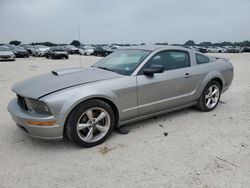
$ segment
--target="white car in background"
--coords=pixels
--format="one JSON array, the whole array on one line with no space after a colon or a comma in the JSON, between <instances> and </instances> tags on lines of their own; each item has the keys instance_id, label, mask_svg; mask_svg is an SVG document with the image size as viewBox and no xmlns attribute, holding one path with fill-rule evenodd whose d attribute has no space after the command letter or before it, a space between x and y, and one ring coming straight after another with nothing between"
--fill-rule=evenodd
<instances>
[{"instance_id":1,"label":"white car in background","mask_svg":"<svg viewBox=\"0 0 250 188\"><path fill-rule=\"evenodd\" d=\"M9 48L4 46L0 46L0 60L7 61L15 61L15 55Z\"/></svg>"},{"instance_id":2,"label":"white car in background","mask_svg":"<svg viewBox=\"0 0 250 188\"><path fill-rule=\"evenodd\" d=\"M90 46L84 46L80 48L79 47L79 52L81 55L85 55L90 56L88 55L93 55L94 51L94 47Z\"/></svg>"},{"instance_id":3,"label":"white car in background","mask_svg":"<svg viewBox=\"0 0 250 188\"><path fill-rule=\"evenodd\" d=\"M42 57L46 55L46 54L49 50L49 47L47 47L43 45L36 45L35 47L37 51L38 56Z\"/></svg>"},{"instance_id":4,"label":"white car in background","mask_svg":"<svg viewBox=\"0 0 250 188\"><path fill-rule=\"evenodd\" d=\"M207 51L210 53L226 53L227 51L227 49L221 47L215 46L210 46Z\"/></svg>"}]
</instances>

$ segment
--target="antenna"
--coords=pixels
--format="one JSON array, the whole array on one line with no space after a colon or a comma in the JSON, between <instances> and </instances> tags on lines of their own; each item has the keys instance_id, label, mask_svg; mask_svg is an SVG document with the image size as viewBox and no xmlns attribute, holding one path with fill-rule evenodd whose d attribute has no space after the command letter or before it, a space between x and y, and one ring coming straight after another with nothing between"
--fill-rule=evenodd
<instances>
[{"instance_id":1,"label":"antenna","mask_svg":"<svg viewBox=\"0 0 250 188\"><path fill-rule=\"evenodd\" d=\"M80 31L80 26L78 26L78 42L79 40L80 44L79 49L81 46L81 42L80 42L81 40L80 34L81 30ZM82 67L81 62L81 54L79 50L79 57L80 69Z\"/></svg>"}]
</instances>

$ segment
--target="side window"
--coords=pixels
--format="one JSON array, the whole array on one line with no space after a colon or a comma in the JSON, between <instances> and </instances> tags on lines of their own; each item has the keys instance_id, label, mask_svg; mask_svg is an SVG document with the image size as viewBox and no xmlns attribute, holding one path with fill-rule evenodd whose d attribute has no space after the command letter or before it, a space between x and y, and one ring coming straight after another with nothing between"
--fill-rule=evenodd
<instances>
[{"instance_id":1,"label":"side window","mask_svg":"<svg viewBox=\"0 0 250 188\"><path fill-rule=\"evenodd\" d=\"M200 64L209 63L209 58L205 56L200 54L196 54L196 60L197 64Z\"/></svg>"},{"instance_id":2,"label":"side window","mask_svg":"<svg viewBox=\"0 0 250 188\"><path fill-rule=\"evenodd\" d=\"M161 65L163 66L165 71L170 70L181 68L189 67L190 65L190 60L188 52L182 51L176 51L172 50L170 51L164 51L160 52L151 58L144 68L149 68L152 64L157 65Z\"/></svg>"},{"instance_id":3,"label":"side window","mask_svg":"<svg viewBox=\"0 0 250 188\"><path fill-rule=\"evenodd\" d=\"M174 69L189 67L190 65L190 61L188 52L180 51L172 51L170 52L169 52L172 59L173 63L171 68Z\"/></svg>"}]
</instances>

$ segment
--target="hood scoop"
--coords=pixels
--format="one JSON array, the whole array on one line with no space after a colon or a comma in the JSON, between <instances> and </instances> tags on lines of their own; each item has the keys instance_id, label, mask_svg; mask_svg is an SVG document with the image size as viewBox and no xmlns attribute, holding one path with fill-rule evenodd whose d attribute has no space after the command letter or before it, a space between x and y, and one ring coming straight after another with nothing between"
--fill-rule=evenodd
<instances>
[{"instance_id":1,"label":"hood scoop","mask_svg":"<svg viewBox=\"0 0 250 188\"><path fill-rule=\"evenodd\" d=\"M87 70L83 68L73 68L71 69L63 69L55 70L51 71L52 74L56 76L58 76L70 74L78 72L81 72Z\"/></svg>"},{"instance_id":2,"label":"hood scoop","mask_svg":"<svg viewBox=\"0 0 250 188\"><path fill-rule=\"evenodd\" d=\"M53 75L54 75L58 76L58 72L54 71L51 71Z\"/></svg>"}]
</instances>

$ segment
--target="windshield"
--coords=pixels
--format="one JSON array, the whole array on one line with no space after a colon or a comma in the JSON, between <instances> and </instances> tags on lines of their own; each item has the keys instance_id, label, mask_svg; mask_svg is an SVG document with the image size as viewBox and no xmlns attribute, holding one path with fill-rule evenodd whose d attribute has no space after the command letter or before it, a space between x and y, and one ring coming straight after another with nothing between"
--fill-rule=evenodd
<instances>
[{"instance_id":1,"label":"windshield","mask_svg":"<svg viewBox=\"0 0 250 188\"><path fill-rule=\"evenodd\" d=\"M102 59L92 66L95 67L96 67L108 70L115 72L119 74L126 75L131 75L133 72L137 67L151 52L152 51L142 50L133 50L127 49L129 50L121 50L117 51Z\"/></svg>"},{"instance_id":2,"label":"windshield","mask_svg":"<svg viewBox=\"0 0 250 188\"><path fill-rule=\"evenodd\" d=\"M42 45L36 45L35 47L40 49L41 48L46 48L46 46Z\"/></svg>"},{"instance_id":3,"label":"windshield","mask_svg":"<svg viewBox=\"0 0 250 188\"><path fill-rule=\"evenodd\" d=\"M93 49L93 47L89 46L84 46L83 49Z\"/></svg>"},{"instance_id":4,"label":"windshield","mask_svg":"<svg viewBox=\"0 0 250 188\"><path fill-rule=\"evenodd\" d=\"M19 46L15 46L14 50L15 49L16 50L25 51L25 49L23 47Z\"/></svg>"},{"instance_id":5,"label":"windshield","mask_svg":"<svg viewBox=\"0 0 250 188\"><path fill-rule=\"evenodd\" d=\"M10 49L6 47L1 47L0 45L0 51L10 51Z\"/></svg>"},{"instance_id":6,"label":"windshield","mask_svg":"<svg viewBox=\"0 0 250 188\"><path fill-rule=\"evenodd\" d=\"M76 49L76 47L72 45L69 45L65 47L68 47L66 48L72 49Z\"/></svg>"},{"instance_id":7,"label":"windshield","mask_svg":"<svg viewBox=\"0 0 250 188\"><path fill-rule=\"evenodd\" d=\"M58 48L51 48L51 51L58 52L64 51L64 49L60 47L56 47Z\"/></svg>"}]
</instances>

